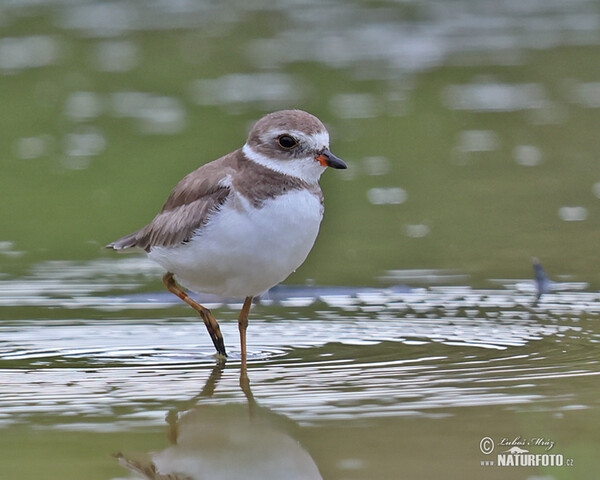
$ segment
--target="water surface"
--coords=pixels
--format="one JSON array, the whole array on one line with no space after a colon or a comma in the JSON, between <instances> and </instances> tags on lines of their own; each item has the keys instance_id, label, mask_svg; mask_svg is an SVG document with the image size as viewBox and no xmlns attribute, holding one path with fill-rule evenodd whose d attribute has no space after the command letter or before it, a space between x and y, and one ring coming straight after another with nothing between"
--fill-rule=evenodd
<instances>
[{"instance_id":1,"label":"water surface","mask_svg":"<svg viewBox=\"0 0 600 480\"><path fill-rule=\"evenodd\" d=\"M227 478L240 478L241 472L254 471L257 478L297 478L322 478L419 478L448 468L448 463L468 477L507 475L480 464L488 458L478 448L481 438L541 438L555 443L553 450L577 461L578 471L590 471L596 460L589 454L596 438L598 359L600 294L581 290L585 285L569 284L535 302L533 280L505 280L495 289L482 290L464 286L367 288L353 287L280 287L254 305L249 330L248 384L240 369L236 319L238 302L211 300L231 354L225 366L214 358L212 344L197 316L177 299L159 292L106 294L117 289L134 290L141 271L130 276L124 262L119 281L104 283L102 274L113 271L112 261L87 264L68 263L39 265L28 278L2 284L3 308L21 312L23 318L4 321L0 329L2 428L17 435L3 440L5 451L11 452L34 434L32 446L50 441L47 454L68 462L70 441L84 442L91 449L81 457L112 472L103 478L122 478L117 465L136 472L177 472L196 479L219 472ZM7 461L9 471L37 471L45 462L36 454L37 461L24 468L20 462ZM523 478L545 469L523 468L513 478ZM449 272L429 271L428 278L442 280ZM404 271L394 275L415 277L424 273ZM100 477L99 471L89 467L80 470ZM144 260L131 259L129 265L146 264ZM59 479L60 465L49 469ZM55 276L56 268L63 272L61 280Z\"/></svg>"}]
</instances>

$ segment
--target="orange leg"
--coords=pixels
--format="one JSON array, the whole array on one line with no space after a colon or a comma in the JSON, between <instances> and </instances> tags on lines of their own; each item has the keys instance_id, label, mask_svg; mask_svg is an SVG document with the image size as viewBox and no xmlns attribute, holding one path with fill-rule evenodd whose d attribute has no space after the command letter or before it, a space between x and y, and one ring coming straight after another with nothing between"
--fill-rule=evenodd
<instances>
[{"instance_id":1,"label":"orange leg","mask_svg":"<svg viewBox=\"0 0 600 480\"><path fill-rule=\"evenodd\" d=\"M180 298L197 311L203 320L210 336L219 355L227 356L222 335L218 324L215 318L210 311L210 310L199 304L190 297L178 286L174 278L173 274L169 272L163 276L163 282L168 290Z\"/></svg>"},{"instance_id":2,"label":"orange leg","mask_svg":"<svg viewBox=\"0 0 600 480\"><path fill-rule=\"evenodd\" d=\"M252 301L252 297L246 297L238 318L238 324L240 335L240 340L242 363L242 368L244 372L246 368L247 355L246 342L246 331L248 323L248 316Z\"/></svg>"}]
</instances>

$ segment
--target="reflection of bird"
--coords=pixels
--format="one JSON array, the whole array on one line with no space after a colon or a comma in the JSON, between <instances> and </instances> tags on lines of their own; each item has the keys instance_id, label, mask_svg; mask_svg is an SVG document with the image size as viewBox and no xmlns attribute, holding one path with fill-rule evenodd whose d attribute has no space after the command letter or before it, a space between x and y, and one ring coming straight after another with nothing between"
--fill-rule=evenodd
<instances>
[{"instance_id":1,"label":"reflection of bird","mask_svg":"<svg viewBox=\"0 0 600 480\"><path fill-rule=\"evenodd\" d=\"M191 299L175 282L193 291L229 297L245 297L239 320L242 361L246 360L246 326L252 298L282 281L304 262L315 241L323 213L323 196L318 181L327 166L339 169L346 168L346 164L329 151L329 134L319 119L303 111L285 110L266 115L253 126L243 147L201 167L184 177L176 186L160 212L147 226L109 244L109 248L121 250L137 247L144 249L149 257L168 270L162 280L168 289L198 311L207 328L218 353L226 356L223 338L216 320L209 310Z\"/></svg>"},{"instance_id":2,"label":"reflection of bird","mask_svg":"<svg viewBox=\"0 0 600 480\"><path fill-rule=\"evenodd\" d=\"M194 405L181 412L168 415L171 425L170 439L173 444L162 451L141 455L116 455L122 465L149 480L233 480L243 479L280 480L305 480L322 479L317 466L311 457L289 433L291 421L257 405L253 397L243 368L241 374L240 383L248 404L232 403L213 404L206 401L213 393L221 373L221 366L216 366L202 393L192 401Z\"/></svg>"},{"instance_id":3,"label":"reflection of bird","mask_svg":"<svg viewBox=\"0 0 600 480\"><path fill-rule=\"evenodd\" d=\"M521 454L530 452L528 451L530 450L523 449L517 446L514 446L509 449L501 453Z\"/></svg>"},{"instance_id":4,"label":"reflection of bird","mask_svg":"<svg viewBox=\"0 0 600 480\"><path fill-rule=\"evenodd\" d=\"M534 304L538 303L543 294L548 293L551 289L551 281L547 275L538 259L534 257L532 260L535 277L536 292L536 296Z\"/></svg>"}]
</instances>

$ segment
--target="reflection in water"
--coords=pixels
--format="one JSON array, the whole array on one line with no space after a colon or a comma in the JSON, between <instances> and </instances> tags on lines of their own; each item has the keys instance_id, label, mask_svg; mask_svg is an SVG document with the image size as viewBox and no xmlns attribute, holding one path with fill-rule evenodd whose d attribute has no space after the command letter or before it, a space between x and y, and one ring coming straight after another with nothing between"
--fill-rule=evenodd
<instances>
[{"instance_id":1,"label":"reflection in water","mask_svg":"<svg viewBox=\"0 0 600 480\"><path fill-rule=\"evenodd\" d=\"M170 425L169 439L172 445L162 451L150 453L143 458L119 453L115 455L123 466L149 480L167 479L172 480L197 480L206 479L235 480L243 478L267 480L272 479L306 480L322 478L313 459L288 432L290 420L259 406L253 397L245 368L240 369L240 385L245 397L245 403L213 403L205 401L212 396L221 377L223 364L216 364L202 392L189 401L185 407L168 415L167 420Z\"/></svg>"}]
</instances>

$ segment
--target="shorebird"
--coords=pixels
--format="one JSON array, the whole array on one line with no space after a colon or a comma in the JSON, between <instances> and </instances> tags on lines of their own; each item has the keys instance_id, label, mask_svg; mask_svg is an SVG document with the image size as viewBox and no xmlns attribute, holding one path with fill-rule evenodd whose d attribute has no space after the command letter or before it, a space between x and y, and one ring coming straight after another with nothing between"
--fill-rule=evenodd
<instances>
[{"instance_id":1,"label":"shorebird","mask_svg":"<svg viewBox=\"0 0 600 480\"><path fill-rule=\"evenodd\" d=\"M319 118L300 110L284 110L268 114L254 124L243 147L198 168L183 178L175 187L160 211L148 225L111 243L107 247L119 251L137 247L145 250L149 258L167 270L162 280L167 289L195 309L203 320L219 355L227 356L219 326L211 311L193 300L182 287L194 292L245 299L238 318L242 362L246 362L246 331L252 298L283 281L304 262L315 242L324 211L323 196L318 180L326 168L345 169L347 165L329 151L329 133Z\"/></svg>"}]
</instances>

